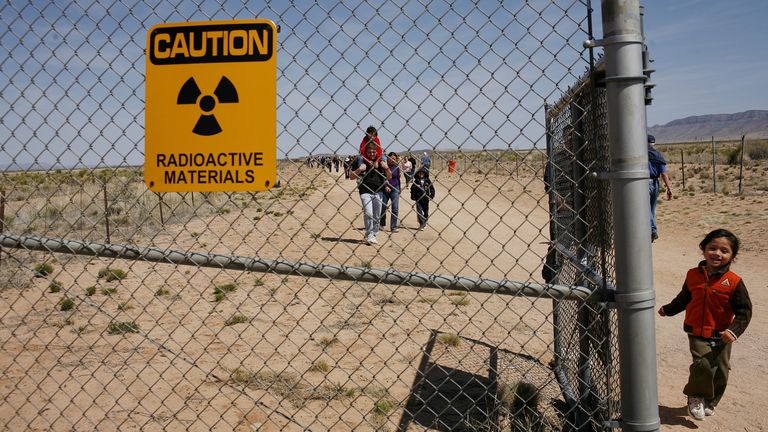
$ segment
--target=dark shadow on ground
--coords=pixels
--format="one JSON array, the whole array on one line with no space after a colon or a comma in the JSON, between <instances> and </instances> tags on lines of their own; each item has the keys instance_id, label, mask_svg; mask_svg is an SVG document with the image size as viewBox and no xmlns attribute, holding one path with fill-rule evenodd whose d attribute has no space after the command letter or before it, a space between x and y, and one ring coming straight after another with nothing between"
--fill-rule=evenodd
<instances>
[{"instance_id":1,"label":"dark shadow on ground","mask_svg":"<svg viewBox=\"0 0 768 432\"><path fill-rule=\"evenodd\" d=\"M692 420L688 413L686 406L675 408L659 405L659 410L660 422L664 425L678 425L686 427L690 429L698 429L698 425Z\"/></svg>"},{"instance_id":2,"label":"dark shadow on ground","mask_svg":"<svg viewBox=\"0 0 768 432\"><path fill-rule=\"evenodd\" d=\"M359 239L349 239L337 237L321 237L321 240L325 241L340 242L344 243L361 244L366 244L365 240Z\"/></svg>"},{"instance_id":3,"label":"dark shadow on ground","mask_svg":"<svg viewBox=\"0 0 768 432\"><path fill-rule=\"evenodd\" d=\"M557 384L548 367L532 357L499 349L483 342L461 337L458 346L447 346L439 342L440 332L432 330L419 365L409 397L405 405L397 430L404 431L410 430L415 425L440 432L457 431L499 430L510 431L550 431L561 430L558 418L562 412L556 413L564 407ZM539 407L545 407L546 414L535 408L534 419L528 427L512 426L510 422L519 423L500 400L499 385L512 386L523 380L530 382L540 388L542 403ZM523 375L517 376L518 371Z\"/></svg>"}]
</instances>

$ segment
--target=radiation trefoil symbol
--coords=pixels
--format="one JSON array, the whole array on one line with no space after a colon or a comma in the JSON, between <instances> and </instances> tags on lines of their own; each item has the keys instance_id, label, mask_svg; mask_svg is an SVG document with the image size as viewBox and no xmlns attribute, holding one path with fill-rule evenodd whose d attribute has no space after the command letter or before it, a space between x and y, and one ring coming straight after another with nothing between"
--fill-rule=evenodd
<instances>
[{"instance_id":1,"label":"radiation trefoil symbol","mask_svg":"<svg viewBox=\"0 0 768 432\"><path fill-rule=\"evenodd\" d=\"M223 75L212 95L203 95L193 77L191 77L184 83L179 92L177 99L177 104L181 105L186 104L198 104L203 113L201 114L192 131L195 135L210 136L222 132L222 129L215 117L212 113L217 103L235 103L239 102L237 91L231 81Z\"/></svg>"}]
</instances>

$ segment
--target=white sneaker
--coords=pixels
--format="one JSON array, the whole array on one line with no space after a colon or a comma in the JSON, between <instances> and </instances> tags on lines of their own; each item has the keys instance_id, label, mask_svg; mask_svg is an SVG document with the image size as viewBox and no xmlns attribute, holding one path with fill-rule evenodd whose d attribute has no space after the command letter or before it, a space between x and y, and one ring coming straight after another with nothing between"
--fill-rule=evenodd
<instances>
[{"instance_id":1,"label":"white sneaker","mask_svg":"<svg viewBox=\"0 0 768 432\"><path fill-rule=\"evenodd\" d=\"M703 399L694 397L688 397L688 412L694 419L698 420L702 420L706 417Z\"/></svg>"},{"instance_id":2,"label":"white sneaker","mask_svg":"<svg viewBox=\"0 0 768 432\"><path fill-rule=\"evenodd\" d=\"M715 412L715 406L714 406L710 404L705 404L704 408L704 412L705 416L713 416Z\"/></svg>"},{"instance_id":3,"label":"white sneaker","mask_svg":"<svg viewBox=\"0 0 768 432\"><path fill-rule=\"evenodd\" d=\"M367 242L369 245L374 244L378 244L378 242L375 236L370 236L367 241Z\"/></svg>"}]
</instances>

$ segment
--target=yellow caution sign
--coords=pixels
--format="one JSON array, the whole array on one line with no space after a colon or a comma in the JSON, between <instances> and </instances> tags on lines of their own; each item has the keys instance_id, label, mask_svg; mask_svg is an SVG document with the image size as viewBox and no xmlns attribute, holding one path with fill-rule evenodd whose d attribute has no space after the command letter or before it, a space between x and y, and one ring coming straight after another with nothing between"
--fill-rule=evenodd
<instances>
[{"instance_id":1,"label":"yellow caution sign","mask_svg":"<svg viewBox=\"0 0 768 432\"><path fill-rule=\"evenodd\" d=\"M149 30L147 39L144 179L149 189L156 192L263 191L273 187L276 177L276 25L270 20L241 20L222 22L160 24Z\"/></svg>"}]
</instances>

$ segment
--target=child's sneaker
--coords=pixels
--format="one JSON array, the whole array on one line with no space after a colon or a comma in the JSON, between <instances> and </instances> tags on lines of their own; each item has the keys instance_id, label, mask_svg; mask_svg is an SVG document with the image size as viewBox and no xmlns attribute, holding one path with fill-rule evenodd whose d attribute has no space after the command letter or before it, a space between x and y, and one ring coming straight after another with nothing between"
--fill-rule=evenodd
<instances>
[{"instance_id":1,"label":"child's sneaker","mask_svg":"<svg viewBox=\"0 0 768 432\"><path fill-rule=\"evenodd\" d=\"M705 417L705 413L704 402L702 398L688 397L688 412L694 419L699 420L703 420Z\"/></svg>"},{"instance_id":2,"label":"child's sneaker","mask_svg":"<svg viewBox=\"0 0 768 432\"><path fill-rule=\"evenodd\" d=\"M706 403L704 407L704 410L705 416L713 416L715 412L715 406L710 403Z\"/></svg>"}]
</instances>

